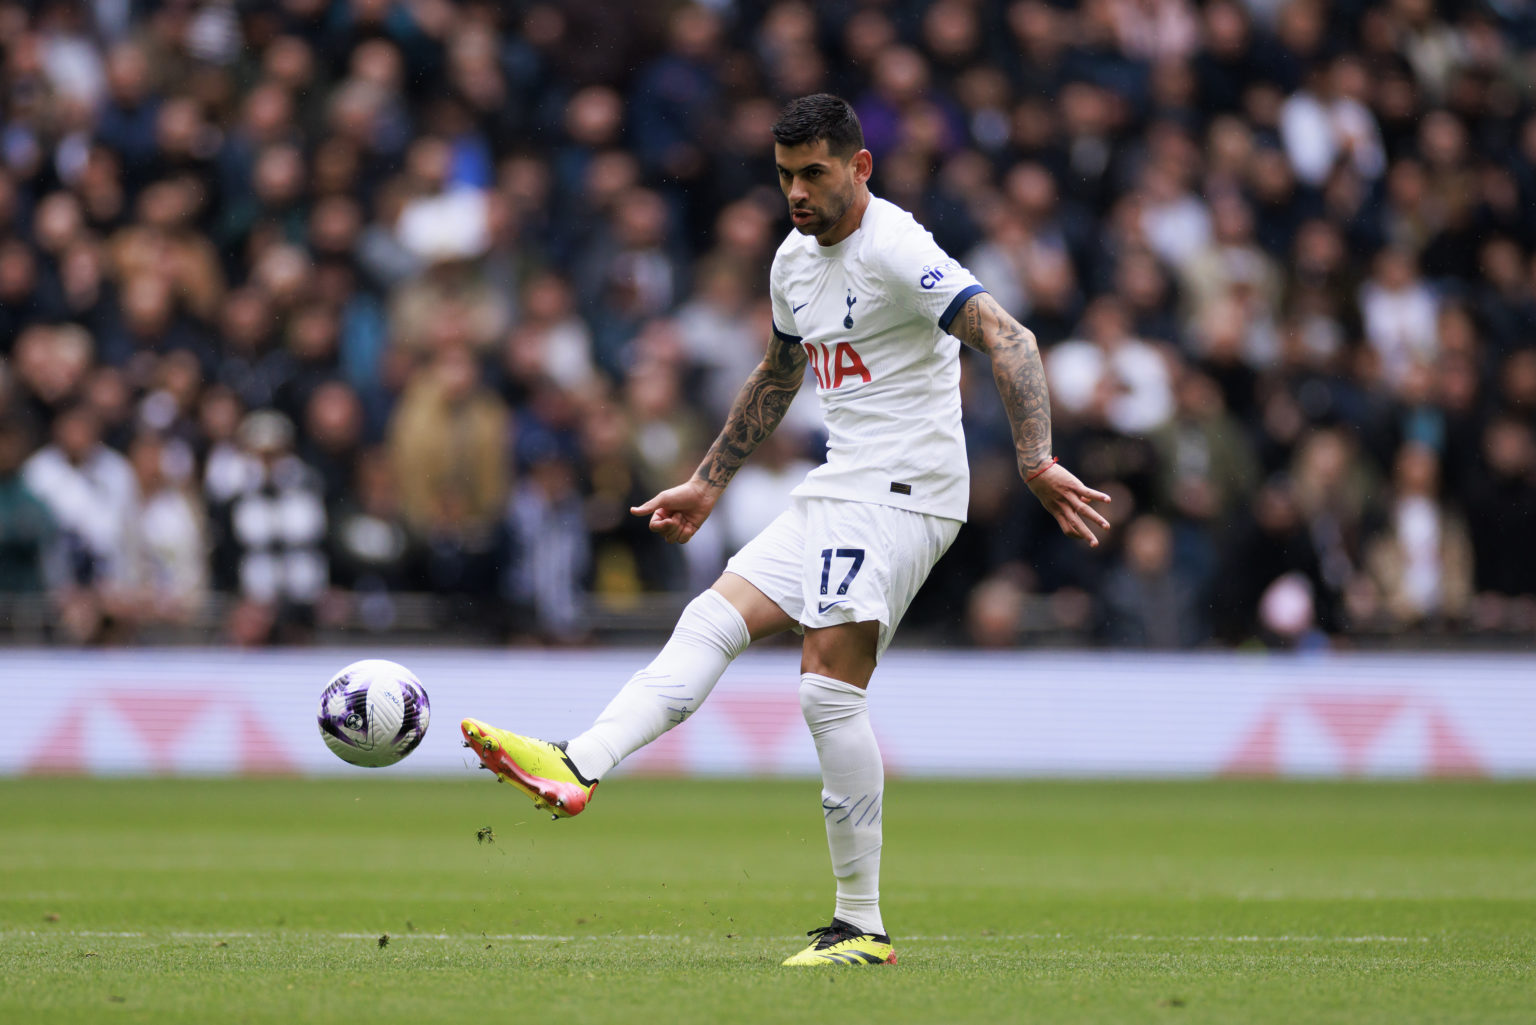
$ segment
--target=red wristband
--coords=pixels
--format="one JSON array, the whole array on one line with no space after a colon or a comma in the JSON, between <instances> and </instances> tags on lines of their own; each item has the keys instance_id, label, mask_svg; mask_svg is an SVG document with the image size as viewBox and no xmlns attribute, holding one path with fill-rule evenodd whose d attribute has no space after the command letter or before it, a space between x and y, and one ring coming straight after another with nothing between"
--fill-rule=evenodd
<instances>
[{"instance_id":1,"label":"red wristband","mask_svg":"<svg viewBox=\"0 0 1536 1025\"><path fill-rule=\"evenodd\" d=\"M1032 481L1041 475L1052 466L1059 462L1059 457L1052 456L1046 464L1032 474L1025 478L1026 484Z\"/></svg>"}]
</instances>

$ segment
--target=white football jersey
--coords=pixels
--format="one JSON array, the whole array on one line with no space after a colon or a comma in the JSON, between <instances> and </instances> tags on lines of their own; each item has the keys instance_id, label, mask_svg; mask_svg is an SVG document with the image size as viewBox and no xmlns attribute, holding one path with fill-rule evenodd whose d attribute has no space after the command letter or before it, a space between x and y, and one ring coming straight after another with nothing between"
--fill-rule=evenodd
<instances>
[{"instance_id":1,"label":"white football jersey","mask_svg":"<svg viewBox=\"0 0 1536 1025\"><path fill-rule=\"evenodd\" d=\"M959 342L946 329L968 298L984 290L969 271L946 254L906 210L873 196L856 231L837 245L823 247L811 236L792 231L775 254L770 279L775 334L780 342L805 347L830 438L826 462L809 473L793 494L875 503L963 521L968 507L969 473L961 421Z\"/></svg>"}]
</instances>

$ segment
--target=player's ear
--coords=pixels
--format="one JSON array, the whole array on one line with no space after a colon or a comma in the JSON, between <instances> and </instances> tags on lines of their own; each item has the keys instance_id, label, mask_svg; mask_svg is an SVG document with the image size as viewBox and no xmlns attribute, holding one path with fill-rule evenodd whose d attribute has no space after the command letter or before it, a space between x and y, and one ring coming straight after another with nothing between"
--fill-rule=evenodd
<instances>
[{"instance_id":1,"label":"player's ear","mask_svg":"<svg viewBox=\"0 0 1536 1025\"><path fill-rule=\"evenodd\" d=\"M866 184L872 174L872 155L868 149L861 149L853 155L851 162L853 180L857 184Z\"/></svg>"}]
</instances>

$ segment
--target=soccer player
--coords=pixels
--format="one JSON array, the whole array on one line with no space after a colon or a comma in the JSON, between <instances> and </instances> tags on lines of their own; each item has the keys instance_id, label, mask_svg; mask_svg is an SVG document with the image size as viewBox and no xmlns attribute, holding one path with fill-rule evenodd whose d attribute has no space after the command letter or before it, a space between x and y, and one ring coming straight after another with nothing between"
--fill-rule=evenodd
<instances>
[{"instance_id":1,"label":"soccer player","mask_svg":"<svg viewBox=\"0 0 1536 1025\"><path fill-rule=\"evenodd\" d=\"M776 171L795 227L777 251L771 270L773 338L761 363L745 382L720 433L692 478L631 510L670 542L685 543L698 531L743 462L777 426L811 368L830 437L827 459L794 490L790 507L730 559L721 577L687 606L660 654L627 682L589 729L567 742L551 743L464 719L462 734L484 765L559 817L581 813L606 772L700 708L729 663L753 641L791 629L804 634L799 699L824 774L821 800L837 891L833 917L787 965L883 964L897 960L879 908L883 765L866 709L866 688L893 632L928 573L955 538L968 509L968 470L961 423L959 344L987 353L1012 426L1019 472L1065 533L1097 546L1091 524L1110 526L1092 504L1110 498L1086 486L1053 457L1046 381L1034 336L1003 310L964 267L945 253L909 213L869 193L872 159L853 109L841 98L819 93L790 102L774 125Z\"/></svg>"}]
</instances>

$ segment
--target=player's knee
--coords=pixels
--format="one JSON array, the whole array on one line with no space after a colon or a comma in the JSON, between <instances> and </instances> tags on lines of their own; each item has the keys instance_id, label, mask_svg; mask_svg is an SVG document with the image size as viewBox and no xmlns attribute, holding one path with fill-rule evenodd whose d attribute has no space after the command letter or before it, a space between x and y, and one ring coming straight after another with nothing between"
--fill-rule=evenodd
<instances>
[{"instance_id":1,"label":"player's knee","mask_svg":"<svg viewBox=\"0 0 1536 1025\"><path fill-rule=\"evenodd\" d=\"M753 584L733 573L725 572L708 589L725 598L738 613L745 623L752 640L758 640L793 628L795 621Z\"/></svg>"},{"instance_id":2,"label":"player's knee","mask_svg":"<svg viewBox=\"0 0 1536 1025\"><path fill-rule=\"evenodd\" d=\"M804 658L800 659L800 673L810 673L854 685L861 690L869 686L869 678L874 675L874 655L866 659L849 657L825 659Z\"/></svg>"},{"instance_id":3,"label":"player's knee","mask_svg":"<svg viewBox=\"0 0 1536 1025\"><path fill-rule=\"evenodd\" d=\"M852 684L862 689L866 687L873 670L873 661L870 659L866 668L863 660L853 659L846 656L829 658L817 658L802 655L801 673L813 674Z\"/></svg>"},{"instance_id":4,"label":"player's knee","mask_svg":"<svg viewBox=\"0 0 1536 1025\"><path fill-rule=\"evenodd\" d=\"M808 724L814 725L817 720L818 698L816 687L802 675L798 691L799 701L803 717Z\"/></svg>"},{"instance_id":5,"label":"player's knee","mask_svg":"<svg viewBox=\"0 0 1536 1025\"><path fill-rule=\"evenodd\" d=\"M683 637L712 648L733 659L740 655L751 641L748 625L740 613L729 600L716 591L706 590L694 598L685 608L674 631L674 637Z\"/></svg>"},{"instance_id":6,"label":"player's knee","mask_svg":"<svg viewBox=\"0 0 1536 1025\"><path fill-rule=\"evenodd\" d=\"M807 629L802 651L801 671L827 677L861 688L866 687L874 671L880 624L876 620L817 629Z\"/></svg>"},{"instance_id":7,"label":"player's knee","mask_svg":"<svg viewBox=\"0 0 1536 1025\"><path fill-rule=\"evenodd\" d=\"M816 674L802 674L799 690L799 698L803 716L814 737L819 738L832 731L867 713L866 695L863 689L836 679Z\"/></svg>"}]
</instances>

